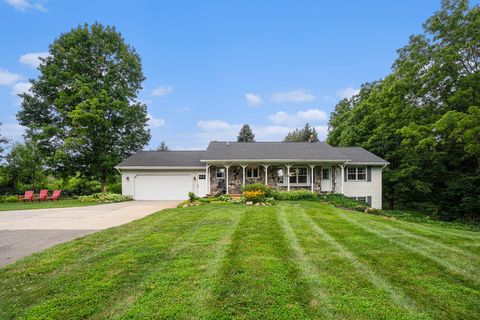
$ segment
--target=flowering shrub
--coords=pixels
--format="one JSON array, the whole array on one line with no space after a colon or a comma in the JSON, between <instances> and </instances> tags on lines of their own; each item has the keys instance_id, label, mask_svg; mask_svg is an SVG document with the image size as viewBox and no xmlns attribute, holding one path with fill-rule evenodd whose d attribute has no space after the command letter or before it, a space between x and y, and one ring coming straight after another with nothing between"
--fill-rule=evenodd
<instances>
[{"instance_id":1,"label":"flowering shrub","mask_svg":"<svg viewBox=\"0 0 480 320\"><path fill-rule=\"evenodd\" d=\"M243 195L245 199L247 202L251 201L254 203L256 203L261 202L265 200L265 192L260 190L256 190L252 191L244 191Z\"/></svg>"},{"instance_id":2,"label":"flowering shrub","mask_svg":"<svg viewBox=\"0 0 480 320\"><path fill-rule=\"evenodd\" d=\"M125 201L132 200L132 198L118 194L110 193L97 193L92 195L86 196L81 196L77 198L82 202L98 202L102 203L119 202Z\"/></svg>"}]
</instances>

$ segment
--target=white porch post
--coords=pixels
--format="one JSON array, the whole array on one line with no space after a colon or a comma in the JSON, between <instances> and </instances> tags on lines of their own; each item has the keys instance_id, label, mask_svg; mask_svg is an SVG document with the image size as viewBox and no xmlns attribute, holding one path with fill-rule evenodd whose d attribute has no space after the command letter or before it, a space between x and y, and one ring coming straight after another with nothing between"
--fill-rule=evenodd
<instances>
[{"instance_id":1,"label":"white porch post","mask_svg":"<svg viewBox=\"0 0 480 320\"><path fill-rule=\"evenodd\" d=\"M242 170L243 168L243 173L242 177L243 181L242 182L242 186L246 186L245 185L246 178L245 180L246 170L247 164L241 164Z\"/></svg>"},{"instance_id":2,"label":"white porch post","mask_svg":"<svg viewBox=\"0 0 480 320\"><path fill-rule=\"evenodd\" d=\"M287 191L290 191L290 167L292 166L291 164L287 164L286 166L287 170Z\"/></svg>"},{"instance_id":3,"label":"white porch post","mask_svg":"<svg viewBox=\"0 0 480 320\"><path fill-rule=\"evenodd\" d=\"M311 187L311 192L314 192L314 171L315 165L309 165L309 166L311 169L311 175L310 179Z\"/></svg>"},{"instance_id":4,"label":"white porch post","mask_svg":"<svg viewBox=\"0 0 480 320\"><path fill-rule=\"evenodd\" d=\"M268 185L268 167L271 165L267 164L263 164L263 166L265 170L265 185Z\"/></svg>"},{"instance_id":5,"label":"white porch post","mask_svg":"<svg viewBox=\"0 0 480 320\"><path fill-rule=\"evenodd\" d=\"M344 194L344 190L345 176L345 168L346 164L345 163L340 165L341 169L341 193Z\"/></svg>"},{"instance_id":6,"label":"white porch post","mask_svg":"<svg viewBox=\"0 0 480 320\"><path fill-rule=\"evenodd\" d=\"M206 166L206 194L210 194L210 176L209 172L210 164L207 163Z\"/></svg>"},{"instance_id":7,"label":"white porch post","mask_svg":"<svg viewBox=\"0 0 480 320\"><path fill-rule=\"evenodd\" d=\"M226 173L224 174L226 174L225 178L226 186L226 194L229 194L229 167L232 165L230 164L224 164L224 165L226 169Z\"/></svg>"}]
</instances>

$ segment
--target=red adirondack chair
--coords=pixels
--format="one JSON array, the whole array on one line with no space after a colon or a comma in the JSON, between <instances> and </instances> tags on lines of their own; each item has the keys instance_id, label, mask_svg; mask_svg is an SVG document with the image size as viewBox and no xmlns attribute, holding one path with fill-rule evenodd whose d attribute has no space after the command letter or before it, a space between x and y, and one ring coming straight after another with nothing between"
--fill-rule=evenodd
<instances>
[{"instance_id":1,"label":"red adirondack chair","mask_svg":"<svg viewBox=\"0 0 480 320\"><path fill-rule=\"evenodd\" d=\"M51 197L47 197L46 200L57 201L58 201L59 198L61 193L61 190L54 190L54 191Z\"/></svg>"},{"instance_id":2,"label":"red adirondack chair","mask_svg":"<svg viewBox=\"0 0 480 320\"><path fill-rule=\"evenodd\" d=\"M41 190L40 191L38 197L38 201L46 201L47 199L48 194L48 190L44 189L43 189Z\"/></svg>"},{"instance_id":3,"label":"red adirondack chair","mask_svg":"<svg viewBox=\"0 0 480 320\"><path fill-rule=\"evenodd\" d=\"M23 197L21 195L19 198L19 202L27 201L31 202L34 201L34 191L25 191L25 193Z\"/></svg>"}]
</instances>

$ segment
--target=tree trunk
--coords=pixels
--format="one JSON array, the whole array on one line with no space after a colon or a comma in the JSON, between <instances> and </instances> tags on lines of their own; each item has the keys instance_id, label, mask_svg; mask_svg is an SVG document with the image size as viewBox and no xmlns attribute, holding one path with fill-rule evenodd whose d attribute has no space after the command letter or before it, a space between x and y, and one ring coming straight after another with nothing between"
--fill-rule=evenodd
<instances>
[{"instance_id":1,"label":"tree trunk","mask_svg":"<svg viewBox=\"0 0 480 320\"><path fill-rule=\"evenodd\" d=\"M107 192L107 175L105 171L102 175L101 180L101 192L103 193Z\"/></svg>"}]
</instances>

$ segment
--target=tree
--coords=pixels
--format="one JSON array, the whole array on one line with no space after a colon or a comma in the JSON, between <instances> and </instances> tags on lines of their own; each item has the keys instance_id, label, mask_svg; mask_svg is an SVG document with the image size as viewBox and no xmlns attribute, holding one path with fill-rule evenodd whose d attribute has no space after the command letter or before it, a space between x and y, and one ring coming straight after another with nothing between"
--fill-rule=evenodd
<instances>
[{"instance_id":1,"label":"tree","mask_svg":"<svg viewBox=\"0 0 480 320\"><path fill-rule=\"evenodd\" d=\"M248 124L244 124L239 132L237 139L238 142L255 142L255 136L253 133L253 132Z\"/></svg>"},{"instance_id":2,"label":"tree","mask_svg":"<svg viewBox=\"0 0 480 320\"><path fill-rule=\"evenodd\" d=\"M296 129L292 132L289 132L285 138L284 139L285 142L315 142L319 141L317 132L315 128L308 123L307 122L303 129Z\"/></svg>"},{"instance_id":3,"label":"tree","mask_svg":"<svg viewBox=\"0 0 480 320\"><path fill-rule=\"evenodd\" d=\"M22 99L21 109L17 115L19 123L27 127L27 136L36 141L40 151L48 163L49 168L61 177L80 173L83 177L91 179L101 179L102 191L106 191L107 177L115 172L113 167L123 159L141 149L150 139L146 106L136 100L144 78L140 58L133 48L128 45L114 27L105 27L98 23L89 26L85 24L59 36L49 47L50 56L43 59L39 67L40 75L37 80L31 80L31 92L20 95Z\"/></svg>"},{"instance_id":4,"label":"tree","mask_svg":"<svg viewBox=\"0 0 480 320\"><path fill-rule=\"evenodd\" d=\"M9 180L13 188L17 189L19 183L33 189L45 178L42 157L35 143L30 140L26 140L24 144L15 143L6 157L6 163L5 170Z\"/></svg>"},{"instance_id":5,"label":"tree","mask_svg":"<svg viewBox=\"0 0 480 320\"><path fill-rule=\"evenodd\" d=\"M391 162L384 172L384 197L389 203L391 208L398 205L419 208L446 219L470 217L478 219L480 210L480 100L480 52L477 47L480 42L480 7L476 6L470 9L466 0L444 0L442 4L442 9L427 20L423 26L424 33L412 36L408 44L398 51L399 55L393 66L392 73L382 80L362 85L359 95L338 103L330 119L328 141L331 145L346 146L362 146Z\"/></svg>"},{"instance_id":6,"label":"tree","mask_svg":"<svg viewBox=\"0 0 480 320\"><path fill-rule=\"evenodd\" d=\"M160 146L157 147L157 151L168 151L169 149L165 141L162 141L160 145Z\"/></svg>"},{"instance_id":7,"label":"tree","mask_svg":"<svg viewBox=\"0 0 480 320\"><path fill-rule=\"evenodd\" d=\"M7 144L9 141L9 140L1 135L0 136L0 160L3 156L4 149L3 145ZM0 128L2 124L0 121Z\"/></svg>"}]
</instances>

